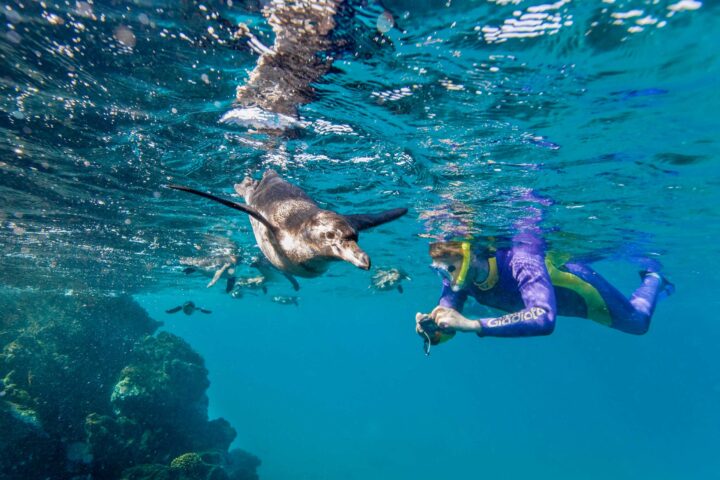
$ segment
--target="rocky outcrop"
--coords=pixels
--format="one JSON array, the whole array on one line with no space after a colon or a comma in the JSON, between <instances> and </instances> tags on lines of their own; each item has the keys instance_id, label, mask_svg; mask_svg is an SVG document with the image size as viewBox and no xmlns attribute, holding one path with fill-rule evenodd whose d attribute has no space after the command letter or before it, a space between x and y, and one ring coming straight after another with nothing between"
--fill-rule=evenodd
<instances>
[{"instance_id":1,"label":"rocky outcrop","mask_svg":"<svg viewBox=\"0 0 720 480\"><path fill-rule=\"evenodd\" d=\"M167 332L154 334L160 324L152 319L130 298L92 298L0 293L0 432L0 479L63 479L90 475L94 478L161 479L218 479L247 480L256 479L257 458L243 451L227 451L237 432L223 419L209 420L207 414L208 399L205 393L209 385L203 360L185 341Z\"/></svg>"}]
</instances>

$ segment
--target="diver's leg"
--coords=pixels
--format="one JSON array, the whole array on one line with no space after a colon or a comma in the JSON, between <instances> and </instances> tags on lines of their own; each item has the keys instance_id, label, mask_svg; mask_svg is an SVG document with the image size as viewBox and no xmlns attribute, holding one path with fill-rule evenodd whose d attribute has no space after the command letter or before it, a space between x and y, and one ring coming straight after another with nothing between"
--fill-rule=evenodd
<instances>
[{"instance_id":1,"label":"diver's leg","mask_svg":"<svg viewBox=\"0 0 720 480\"><path fill-rule=\"evenodd\" d=\"M630 302L637 311L643 312L652 317L657 302L662 296L672 294L675 286L658 273L650 271L640 272L642 283L633 293L630 298Z\"/></svg>"},{"instance_id":2,"label":"diver's leg","mask_svg":"<svg viewBox=\"0 0 720 480\"><path fill-rule=\"evenodd\" d=\"M225 289L226 293L230 293L233 289L235 285L237 280L235 276L230 276L227 280Z\"/></svg>"},{"instance_id":3,"label":"diver's leg","mask_svg":"<svg viewBox=\"0 0 720 480\"><path fill-rule=\"evenodd\" d=\"M611 318L610 327L628 333L641 335L647 332L656 302L658 293L662 285L662 280L654 275L647 275L643 280L643 284L633 294L630 300L628 299L603 277L587 265L578 263L569 263L564 266L569 272L579 277L597 290L605 302Z\"/></svg>"}]
</instances>

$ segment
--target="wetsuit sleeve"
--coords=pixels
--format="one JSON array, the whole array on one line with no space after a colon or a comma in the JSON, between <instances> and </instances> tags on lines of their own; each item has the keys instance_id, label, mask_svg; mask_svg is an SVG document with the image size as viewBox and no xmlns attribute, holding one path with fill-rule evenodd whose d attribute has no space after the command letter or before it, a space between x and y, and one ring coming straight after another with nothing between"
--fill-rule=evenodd
<instances>
[{"instance_id":1,"label":"wetsuit sleeve","mask_svg":"<svg viewBox=\"0 0 720 480\"><path fill-rule=\"evenodd\" d=\"M443 279L443 286L439 302L438 303L439 306L451 308L459 312L462 312L463 307L468 295L467 291L463 289L457 292L453 291L450 284L447 280Z\"/></svg>"},{"instance_id":2,"label":"wetsuit sleeve","mask_svg":"<svg viewBox=\"0 0 720 480\"><path fill-rule=\"evenodd\" d=\"M554 330L556 311L556 304L554 290L545 264L543 255L520 249L514 249L512 258L510 262L511 272L517 283L525 308L517 312L494 318L488 318L480 319L482 327L479 336L511 337L548 335Z\"/></svg>"}]
</instances>

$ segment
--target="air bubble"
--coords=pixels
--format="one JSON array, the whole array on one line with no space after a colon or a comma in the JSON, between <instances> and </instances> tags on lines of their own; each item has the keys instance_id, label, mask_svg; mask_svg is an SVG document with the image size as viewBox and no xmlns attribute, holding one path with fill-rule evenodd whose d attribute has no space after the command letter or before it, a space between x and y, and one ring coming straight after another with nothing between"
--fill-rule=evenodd
<instances>
[{"instance_id":1,"label":"air bubble","mask_svg":"<svg viewBox=\"0 0 720 480\"><path fill-rule=\"evenodd\" d=\"M75 12L79 15L86 18L94 18L93 8L91 4L87 2L81 1L76 3L76 7Z\"/></svg>"},{"instance_id":2,"label":"air bubble","mask_svg":"<svg viewBox=\"0 0 720 480\"><path fill-rule=\"evenodd\" d=\"M16 24L21 22L23 20L22 19L21 15L17 12L13 10L9 10L4 12L7 19L10 23Z\"/></svg>"},{"instance_id":3,"label":"air bubble","mask_svg":"<svg viewBox=\"0 0 720 480\"><path fill-rule=\"evenodd\" d=\"M8 41L15 44L19 44L22 42L22 38L16 31L12 30L6 32L5 36Z\"/></svg>"},{"instance_id":4,"label":"air bubble","mask_svg":"<svg viewBox=\"0 0 720 480\"><path fill-rule=\"evenodd\" d=\"M117 27L114 31L114 38L121 44L127 47L132 48L136 45L136 38L134 34L128 27L122 25Z\"/></svg>"},{"instance_id":5,"label":"air bubble","mask_svg":"<svg viewBox=\"0 0 720 480\"><path fill-rule=\"evenodd\" d=\"M385 11L378 16L376 24L378 31L382 33L386 33L392 29L394 25L394 18L390 12Z\"/></svg>"}]
</instances>

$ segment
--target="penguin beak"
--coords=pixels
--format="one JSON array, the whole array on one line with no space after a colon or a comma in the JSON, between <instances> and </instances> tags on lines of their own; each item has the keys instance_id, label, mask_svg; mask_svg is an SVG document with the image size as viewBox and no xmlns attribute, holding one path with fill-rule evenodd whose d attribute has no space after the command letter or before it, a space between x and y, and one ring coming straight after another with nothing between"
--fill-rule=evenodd
<instances>
[{"instance_id":1,"label":"penguin beak","mask_svg":"<svg viewBox=\"0 0 720 480\"><path fill-rule=\"evenodd\" d=\"M339 258L352 264L355 266L364 270L369 270L371 264L369 256L361 249L355 241L344 241L335 249L338 257Z\"/></svg>"}]
</instances>

